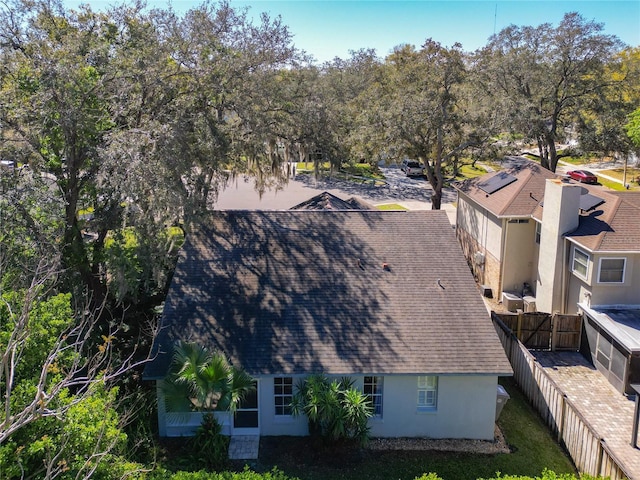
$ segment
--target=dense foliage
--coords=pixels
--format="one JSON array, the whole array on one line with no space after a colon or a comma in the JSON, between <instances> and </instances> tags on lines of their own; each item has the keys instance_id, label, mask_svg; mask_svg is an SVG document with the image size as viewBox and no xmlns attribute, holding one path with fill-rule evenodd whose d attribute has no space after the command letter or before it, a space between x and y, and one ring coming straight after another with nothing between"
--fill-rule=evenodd
<instances>
[{"instance_id":1,"label":"dense foliage","mask_svg":"<svg viewBox=\"0 0 640 480\"><path fill-rule=\"evenodd\" d=\"M331 444L338 442L353 441L363 444L367 442L369 437L368 419L372 416L372 409L371 402L368 396L354 388L352 379L344 378L337 380L332 380L321 373L304 378L298 386L291 404L293 416L304 415L308 418L310 436L316 436Z\"/></svg>"},{"instance_id":2,"label":"dense foliage","mask_svg":"<svg viewBox=\"0 0 640 480\"><path fill-rule=\"evenodd\" d=\"M225 355L218 351L211 351L206 347L193 342L179 342L175 345L173 360L164 383L165 400L170 411L187 412L194 410L203 411L235 411L241 401L246 395L255 390L254 380L241 368L231 365Z\"/></svg>"},{"instance_id":3,"label":"dense foliage","mask_svg":"<svg viewBox=\"0 0 640 480\"><path fill-rule=\"evenodd\" d=\"M490 38L486 47L473 53L427 40L420 46L402 45L383 59L367 48L319 66L296 48L282 19L261 15L257 20L226 2L207 2L180 15L171 9L147 9L142 2L95 11L88 5L69 10L58 0L11 0L0 3L0 158L14 166L0 169L0 467L6 478L96 478L142 477L148 474L133 458L154 462L153 428L148 406L153 396L140 381L140 366L147 356L158 308L164 299L181 242L194 224L215 207L218 193L241 174L254 181L257 191L280 187L286 180L288 162L310 161L318 172L325 163L333 170L358 162L397 162L408 156L422 161L433 190L432 207L440 208L442 188L462 158L483 158L535 144L543 165L554 171L558 157L555 144L578 138L580 148L624 155L640 148L638 105L640 101L640 52L602 33L602 26L569 12L558 26L511 26ZM368 399L344 382L328 382L317 377L299 390L298 409L325 438L367 439ZM250 380L204 351L204 363L182 364L169 380L182 394L183 408L234 408ZM197 473L175 478L286 479L277 471L262 476L249 472L217 477ZM214 426L202 434L203 443L219 441Z\"/></svg>"}]
</instances>

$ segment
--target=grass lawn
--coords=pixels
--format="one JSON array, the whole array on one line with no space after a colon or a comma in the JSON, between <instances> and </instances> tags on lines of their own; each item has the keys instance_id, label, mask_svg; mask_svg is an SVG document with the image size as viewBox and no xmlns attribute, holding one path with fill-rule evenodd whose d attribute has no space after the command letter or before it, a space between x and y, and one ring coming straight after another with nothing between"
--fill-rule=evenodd
<instances>
[{"instance_id":1,"label":"grass lawn","mask_svg":"<svg viewBox=\"0 0 640 480\"><path fill-rule=\"evenodd\" d=\"M613 181L603 178L599 176L598 179L598 183L605 187L610 189L613 190L621 191L626 190L622 184L618 182Z\"/></svg>"},{"instance_id":2,"label":"grass lawn","mask_svg":"<svg viewBox=\"0 0 640 480\"><path fill-rule=\"evenodd\" d=\"M638 182L635 180L640 179L640 168L628 167L626 174L626 182L633 186L638 186ZM599 173L618 179L621 183L623 180L624 172L624 168L617 168L615 169L605 170L601 170Z\"/></svg>"},{"instance_id":3,"label":"grass lawn","mask_svg":"<svg viewBox=\"0 0 640 480\"><path fill-rule=\"evenodd\" d=\"M512 453L489 455L427 451L392 451L384 452L367 450L349 451L338 449L323 451L315 449L306 438L284 437L265 438L261 443L260 459L253 467L264 472L276 466L288 475L297 477L303 480L360 480L385 479L412 480L424 473L435 472L445 480L475 480L480 477L490 478L497 473L539 476L545 467L560 473L575 473L574 467L570 459L556 443L548 430L512 381L508 379L502 382L511 397L503 409L499 423L507 442L512 449Z\"/></svg>"},{"instance_id":4,"label":"grass lawn","mask_svg":"<svg viewBox=\"0 0 640 480\"><path fill-rule=\"evenodd\" d=\"M381 204L383 205L378 205L375 207L379 210L388 211L397 211L399 210L404 211L408 210L408 209L398 204Z\"/></svg>"},{"instance_id":5,"label":"grass lawn","mask_svg":"<svg viewBox=\"0 0 640 480\"><path fill-rule=\"evenodd\" d=\"M486 169L480 166L473 167L472 165L464 165L459 168L458 172L458 176L456 176L456 180L463 180L477 177L483 175L487 173Z\"/></svg>"}]
</instances>

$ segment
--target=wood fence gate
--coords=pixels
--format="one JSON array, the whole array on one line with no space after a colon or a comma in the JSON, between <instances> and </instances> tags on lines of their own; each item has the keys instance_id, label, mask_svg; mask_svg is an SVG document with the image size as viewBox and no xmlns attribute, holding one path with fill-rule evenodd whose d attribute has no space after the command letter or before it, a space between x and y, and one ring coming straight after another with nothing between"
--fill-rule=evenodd
<instances>
[{"instance_id":1,"label":"wood fence gate","mask_svg":"<svg viewBox=\"0 0 640 480\"><path fill-rule=\"evenodd\" d=\"M547 350L552 351L561 350L578 351L580 347L582 320L581 315L569 315L551 314L536 312L531 313L521 312L514 314L498 313L492 312L523 344L529 350Z\"/></svg>"}]
</instances>

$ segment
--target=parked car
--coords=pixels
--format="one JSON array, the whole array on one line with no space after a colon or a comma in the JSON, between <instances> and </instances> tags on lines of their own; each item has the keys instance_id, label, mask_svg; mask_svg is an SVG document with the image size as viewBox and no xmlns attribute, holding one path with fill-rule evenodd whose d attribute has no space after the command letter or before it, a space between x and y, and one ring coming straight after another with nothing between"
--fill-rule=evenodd
<instances>
[{"instance_id":1,"label":"parked car","mask_svg":"<svg viewBox=\"0 0 640 480\"><path fill-rule=\"evenodd\" d=\"M597 183L597 179L596 175L586 170L574 170L568 172L569 177L579 182L593 184Z\"/></svg>"},{"instance_id":2,"label":"parked car","mask_svg":"<svg viewBox=\"0 0 640 480\"><path fill-rule=\"evenodd\" d=\"M424 175L424 166L417 161L408 159L404 159L401 164L401 170L408 176L420 176Z\"/></svg>"}]
</instances>

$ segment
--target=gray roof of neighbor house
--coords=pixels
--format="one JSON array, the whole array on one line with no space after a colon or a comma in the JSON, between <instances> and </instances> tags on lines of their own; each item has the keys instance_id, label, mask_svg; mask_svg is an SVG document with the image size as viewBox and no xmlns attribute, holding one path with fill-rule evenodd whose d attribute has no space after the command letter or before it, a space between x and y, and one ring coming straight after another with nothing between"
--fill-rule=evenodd
<instances>
[{"instance_id":1,"label":"gray roof of neighbor house","mask_svg":"<svg viewBox=\"0 0 640 480\"><path fill-rule=\"evenodd\" d=\"M543 198L546 179L557 178L554 173L536 163L523 158L520 163L506 169L463 181L453 186L480 206L498 217L522 217L532 215ZM488 194L485 185L491 185L491 181L498 181L501 176L503 181L495 186L505 185Z\"/></svg>"},{"instance_id":2,"label":"gray roof of neighbor house","mask_svg":"<svg viewBox=\"0 0 640 480\"><path fill-rule=\"evenodd\" d=\"M162 326L154 345L155 359L147 365L144 375L146 379L163 378L169 365L172 346L177 339L191 340L224 351L234 365L240 365L252 375L324 373L331 374L485 374L510 375L512 371L445 212L441 211L402 212L360 211L289 211L218 211L189 234L179 259L164 309Z\"/></svg>"},{"instance_id":3,"label":"gray roof of neighbor house","mask_svg":"<svg viewBox=\"0 0 640 480\"><path fill-rule=\"evenodd\" d=\"M325 191L291 208L291 210L332 210L336 211L345 210L374 210L375 207L355 197L344 200L328 192Z\"/></svg>"}]
</instances>

